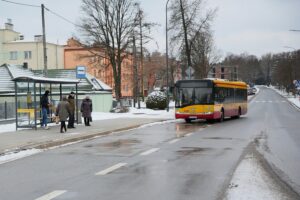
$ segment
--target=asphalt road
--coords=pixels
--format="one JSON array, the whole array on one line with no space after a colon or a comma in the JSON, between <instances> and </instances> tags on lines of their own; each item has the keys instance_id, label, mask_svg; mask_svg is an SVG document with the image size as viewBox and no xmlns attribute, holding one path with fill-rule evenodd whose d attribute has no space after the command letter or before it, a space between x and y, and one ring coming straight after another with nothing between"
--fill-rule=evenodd
<instances>
[{"instance_id":1,"label":"asphalt road","mask_svg":"<svg viewBox=\"0 0 300 200\"><path fill-rule=\"evenodd\" d=\"M300 126L299 122L300 112L296 110L284 99L270 89L262 88L260 93L250 102L248 114L238 119L229 119L222 123L208 124L204 122L195 122L188 124L181 122L151 126L114 134L89 141L49 150L36 155L0 165L0 200L30 200L34 199L43 200L48 199L65 200L69 199L76 200L113 200L117 199L128 200L147 200L160 199L167 200L222 199L229 185L232 175L239 163L255 146L270 164L270 169L274 170L276 176L288 183L294 191L299 193L300 179L300 158L299 154L300 144ZM292 194L290 199L296 199L300 196Z\"/></svg>"}]
</instances>

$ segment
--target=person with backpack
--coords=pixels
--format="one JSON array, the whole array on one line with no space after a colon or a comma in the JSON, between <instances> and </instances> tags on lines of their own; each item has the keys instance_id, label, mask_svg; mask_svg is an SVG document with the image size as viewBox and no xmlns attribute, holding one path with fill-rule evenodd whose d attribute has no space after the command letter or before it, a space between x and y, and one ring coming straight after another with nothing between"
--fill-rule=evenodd
<instances>
[{"instance_id":1,"label":"person with backpack","mask_svg":"<svg viewBox=\"0 0 300 200\"><path fill-rule=\"evenodd\" d=\"M49 95L50 91L48 90L46 90L44 94L43 94L41 98L41 102L42 118L41 127L42 127L47 130L48 129L50 128L47 126L47 122L48 118L47 120L48 117L50 104L49 99Z\"/></svg>"}]
</instances>

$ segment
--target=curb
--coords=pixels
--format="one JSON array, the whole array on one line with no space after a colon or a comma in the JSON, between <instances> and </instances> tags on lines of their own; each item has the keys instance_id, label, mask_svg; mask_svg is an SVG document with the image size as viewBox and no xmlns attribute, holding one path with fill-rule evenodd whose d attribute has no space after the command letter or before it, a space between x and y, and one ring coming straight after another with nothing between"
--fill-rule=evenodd
<instances>
[{"instance_id":1,"label":"curb","mask_svg":"<svg viewBox=\"0 0 300 200\"><path fill-rule=\"evenodd\" d=\"M86 133L87 132L82 132L80 136L75 136L72 138L68 138L64 139L47 141L29 145L25 145L17 147L14 149L10 149L3 152L0 152L0 156L3 155L8 154L12 152L15 153L26 150L31 149L42 149L40 150L52 148L67 144L76 142L89 140L99 136L103 136L111 134L111 133L125 131L141 127L142 126L153 123L168 121L170 119L165 119L167 120L159 120L155 122L145 123L137 125L129 126L117 129L115 129L107 131L93 133L86 135L81 135Z\"/></svg>"}]
</instances>

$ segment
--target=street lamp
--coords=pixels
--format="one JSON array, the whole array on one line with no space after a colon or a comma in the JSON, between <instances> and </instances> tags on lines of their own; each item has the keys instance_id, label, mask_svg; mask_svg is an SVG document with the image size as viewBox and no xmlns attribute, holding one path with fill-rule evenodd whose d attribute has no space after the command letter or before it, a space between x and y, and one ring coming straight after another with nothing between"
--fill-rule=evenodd
<instances>
[{"instance_id":1,"label":"street lamp","mask_svg":"<svg viewBox=\"0 0 300 200\"><path fill-rule=\"evenodd\" d=\"M168 78L169 80L168 73L169 70L168 67L169 69L168 64L168 16L167 12L168 10L168 6L169 0L167 0L166 5L166 67L167 73L166 80L167 78L166 82L167 88L166 87L167 97L167 112L169 112L169 90L168 92L169 88L169 83Z\"/></svg>"},{"instance_id":2,"label":"street lamp","mask_svg":"<svg viewBox=\"0 0 300 200\"><path fill-rule=\"evenodd\" d=\"M300 30L292 29L288 31L296 32L300 32Z\"/></svg>"}]
</instances>

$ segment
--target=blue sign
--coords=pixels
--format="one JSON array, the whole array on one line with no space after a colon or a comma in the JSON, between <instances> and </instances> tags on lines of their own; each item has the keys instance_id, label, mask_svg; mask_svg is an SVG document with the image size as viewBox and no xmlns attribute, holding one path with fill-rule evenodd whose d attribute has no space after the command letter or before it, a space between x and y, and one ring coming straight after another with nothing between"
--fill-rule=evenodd
<instances>
[{"instance_id":1,"label":"blue sign","mask_svg":"<svg viewBox=\"0 0 300 200\"><path fill-rule=\"evenodd\" d=\"M300 80L294 80L293 82L296 88L300 88Z\"/></svg>"},{"instance_id":2,"label":"blue sign","mask_svg":"<svg viewBox=\"0 0 300 200\"><path fill-rule=\"evenodd\" d=\"M82 79L86 78L86 67L84 66L77 66L76 69L76 78L78 79Z\"/></svg>"}]
</instances>

